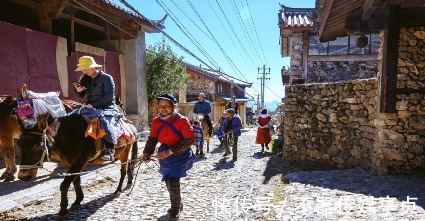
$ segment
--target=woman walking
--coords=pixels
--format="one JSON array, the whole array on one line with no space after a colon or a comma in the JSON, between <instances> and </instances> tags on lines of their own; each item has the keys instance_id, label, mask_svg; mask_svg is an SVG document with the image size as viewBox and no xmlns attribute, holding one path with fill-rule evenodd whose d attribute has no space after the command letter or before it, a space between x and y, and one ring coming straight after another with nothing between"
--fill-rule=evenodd
<instances>
[{"instance_id":1,"label":"woman walking","mask_svg":"<svg viewBox=\"0 0 425 221\"><path fill-rule=\"evenodd\" d=\"M162 181L165 181L167 189L170 195L171 207L168 211L170 218L169 220L177 220L182 209L181 191L180 184L180 178L187 176L187 172L196 160L196 157L193 153L191 147L195 140L193 128L190 124L188 119L175 111L177 100L172 94L165 94L157 97L158 103L159 115L153 119L149 137L143 152L143 159L148 162L152 153L153 155L157 142L161 143L156 156L158 158L160 165L159 171L162 175Z\"/></svg>"},{"instance_id":2,"label":"woman walking","mask_svg":"<svg viewBox=\"0 0 425 221\"><path fill-rule=\"evenodd\" d=\"M256 144L260 144L262 148L260 152L264 152L264 145L268 151L269 149L268 144L269 144L271 140L270 131L273 124L272 120L270 116L267 112L267 109L263 109L256 123L258 127L258 129L256 139Z\"/></svg>"}]
</instances>

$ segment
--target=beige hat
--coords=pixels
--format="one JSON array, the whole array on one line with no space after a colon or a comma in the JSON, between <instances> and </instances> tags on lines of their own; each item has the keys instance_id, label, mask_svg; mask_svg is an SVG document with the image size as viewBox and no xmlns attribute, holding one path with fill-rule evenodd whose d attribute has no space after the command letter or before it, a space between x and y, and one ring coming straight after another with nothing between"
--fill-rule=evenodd
<instances>
[{"instance_id":1,"label":"beige hat","mask_svg":"<svg viewBox=\"0 0 425 221\"><path fill-rule=\"evenodd\" d=\"M77 65L77 69L74 71L81 71L86 70L91 68L102 67L102 65L97 64L94 59L93 57L89 56L83 56L79 58L79 64Z\"/></svg>"}]
</instances>

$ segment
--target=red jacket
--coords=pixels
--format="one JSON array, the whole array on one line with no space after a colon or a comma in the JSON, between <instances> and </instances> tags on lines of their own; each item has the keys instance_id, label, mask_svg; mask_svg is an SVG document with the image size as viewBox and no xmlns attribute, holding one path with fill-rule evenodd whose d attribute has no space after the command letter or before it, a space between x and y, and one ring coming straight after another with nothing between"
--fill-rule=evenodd
<instances>
[{"instance_id":1,"label":"red jacket","mask_svg":"<svg viewBox=\"0 0 425 221\"><path fill-rule=\"evenodd\" d=\"M157 117L152 120L152 125L149 136L152 137L158 138L158 142L163 143L161 144L166 144L169 146L173 145L180 141L181 139L169 126L165 125L162 129L159 135L158 134L158 128L163 124L162 120L158 117ZM190 139L195 140L194 133L193 129L189 122L189 120L185 117L181 117L180 119L176 119L177 115L179 114L175 114L174 116L169 119L168 118L168 122L171 122L177 129L183 135L184 139Z\"/></svg>"}]
</instances>

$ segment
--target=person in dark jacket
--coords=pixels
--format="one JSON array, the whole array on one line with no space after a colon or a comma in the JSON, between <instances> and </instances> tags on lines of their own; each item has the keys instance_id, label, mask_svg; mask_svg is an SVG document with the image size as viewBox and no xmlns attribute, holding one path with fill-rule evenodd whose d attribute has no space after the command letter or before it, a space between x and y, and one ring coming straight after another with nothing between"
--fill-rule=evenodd
<instances>
[{"instance_id":1,"label":"person in dark jacket","mask_svg":"<svg viewBox=\"0 0 425 221\"><path fill-rule=\"evenodd\" d=\"M207 100L205 99L205 95L204 93L200 93L198 98L200 99L195 103L193 111L194 114L204 114L204 118L207 122L209 130L209 134L211 137L212 133L212 125L210 116L211 110L211 103Z\"/></svg>"},{"instance_id":2,"label":"person in dark jacket","mask_svg":"<svg viewBox=\"0 0 425 221\"><path fill-rule=\"evenodd\" d=\"M86 96L87 100L85 104L85 108L92 109L100 109L103 116L104 116L100 122L103 128L106 132L106 135L102 138L105 142L106 148L102 155L101 159L112 161L114 157L114 146L117 142L115 132L112 126L118 121L121 116L119 110L114 102L115 86L112 76L107 74L99 68L103 66L96 63L93 57L89 56L83 56L79 58L79 63L75 71L81 71L84 73L79 82L74 83L75 89L74 93L77 98L81 99Z\"/></svg>"},{"instance_id":3,"label":"person in dark jacket","mask_svg":"<svg viewBox=\"0 0 425 221\"><path fill-rule=\"evenodd\" d=\"M158 97L157 96L158 103L159 115L153 119L150 133L143 152L143 158L145 161L149 161L151 156L155 151L156 146L158 142L161 144L158 149L156 157L158 158L160 165L159 171L163 177L161 181L165 181L167 189L170 195L171 207L168 211L170 220L177 220L182 209L182 204L180 182L180 178L187 176L187 172L193 165L196 160L196 158L190 146L194 143L195 137L193 128L190 124L188 119L175 111L177 102L174 96L170 94L164 94Z\"/></svg>"},{"instance_id":4,"label":"person in dark jacket","mask_svg":"<svg viewBox=\"0 0 425 221\"><path fill-rule=\"evenodd\" d=\"M238 138L241 134L242 124L241 117L240 119L239 115L235 115L235 110L231 108L226 110L227 116L224 121L223 126L223 130L225 135L224 138L224 146L225 152L223 156L226 156L232 153L233 153L233 160L237 162L237 146ZM233 147L231 153L229 145Z\"/></svg>"}]
</instances>

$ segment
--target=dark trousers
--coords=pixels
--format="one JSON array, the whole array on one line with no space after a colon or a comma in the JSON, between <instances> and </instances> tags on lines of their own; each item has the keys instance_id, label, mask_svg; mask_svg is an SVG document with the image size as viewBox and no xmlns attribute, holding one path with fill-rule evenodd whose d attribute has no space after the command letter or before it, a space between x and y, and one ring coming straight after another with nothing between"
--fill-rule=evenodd
<instances>
[{"instance_id":1,"label":"dark trousers","mask_svg":"<svg viewBox=\"0 0 425 221\"><path fill-rule=\"evenodd\" d=\"M171 178L169 177L166 181L167 190L168 190L170 197L171 204L171 208L180 208L181 204L181 199L180 182L180 178Z\"/></svg>"},{"instance_id":2,"label":"dark trousers","mask_svg":"<svg viewBox=\"0 0 425 221\"><path fill-rule=\"evenodd\" d=\"M230 154L230 148L228 142L228 134L225 134L224 139L224 146L225 152L226 154ZM233 138L234 140L232 148L233 157L236 158L237 156L237 147L238 137L235 137Z\"/></svg>"},{"instance_id":3,"label":"dark trousers","mask_svg":"<svg viewBox=\"0 0 425 221\"><path fill-rule=\"evenodd\" d=\"M212 125L211 120L209 115L205 115L205 117L204 117L207 123L209 129L209 133L211 136L212 132Z\"/></svg>"}]
</instances>

